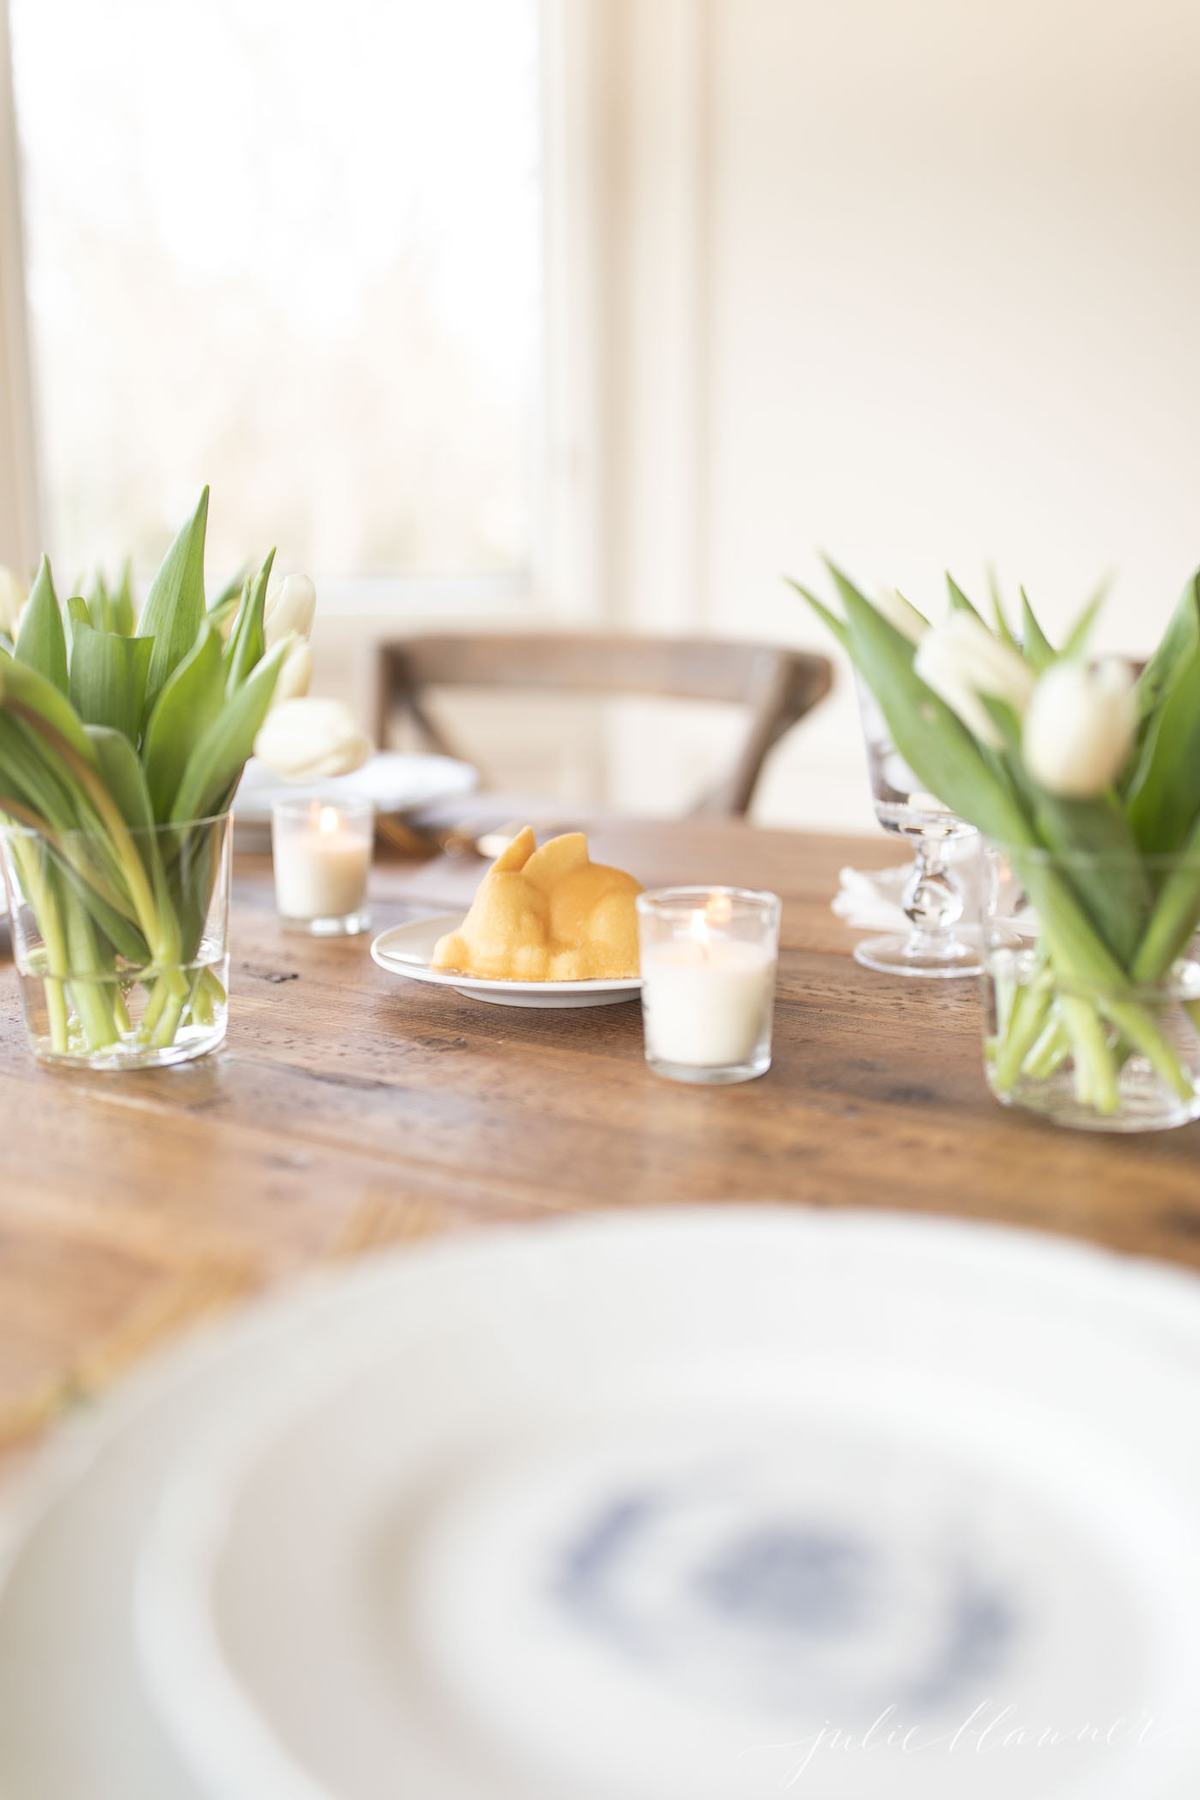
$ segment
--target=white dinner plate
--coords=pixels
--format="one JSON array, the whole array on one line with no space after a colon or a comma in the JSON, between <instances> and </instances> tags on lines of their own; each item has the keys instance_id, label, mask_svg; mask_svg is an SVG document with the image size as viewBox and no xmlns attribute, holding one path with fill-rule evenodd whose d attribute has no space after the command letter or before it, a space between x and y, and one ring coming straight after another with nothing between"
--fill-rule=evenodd
<instances>
[{"instance_id":1,"label":"white dinner plate","mask_svg":"<svg viewBox=\"0 0 1200 1800\"><path fill-rule=\"evenodd\" d=\"M429 918L393 927L377 936L371 947L372 958L383 970L401 977L451 989L468 998L501 1005L551 1009L594 1007L630 1001L640 993L640 977L611 980L542 982L487 979L434 970L429 964L438 939L462 925L462 914Z\"/></svg>"},{"instance_id":2,"label":"white dinner plate","mask_svg":"<svg viewBox=\"0 0 1200 1800\"><path fill-rule=\"evenodd\" d=\"M336 1800L418 1793L422 1800L765 1800L791 1788L833 1800L1192 1800L1200 1774L1198 1554L1200 1287L1190 1276L1023 1234L874 1215L710 1208L513 1229L391 1254L260 1307L142 1371L88 1421L61 1435L2 1517L9 1556L0 1589L0 1793L10 1800Z\"/></svg>"},{"instance_id":3,"label":"white dinner plate","mask_svg":"<svg viewBox=\"0 0 1200 1800\"><path fill-rule=\"evenodd\" d=\"M350 774L314 784L323 795L369 800L380 814L396 815L472 792L478 783L478 773L470 764L444 755L387 753L376 754L362 768ZM274 800L295 797L297 785L285 783L255 758L247 763L235 800L235 811L239 826L270 827Z\"/></svg>"}]
</instances>

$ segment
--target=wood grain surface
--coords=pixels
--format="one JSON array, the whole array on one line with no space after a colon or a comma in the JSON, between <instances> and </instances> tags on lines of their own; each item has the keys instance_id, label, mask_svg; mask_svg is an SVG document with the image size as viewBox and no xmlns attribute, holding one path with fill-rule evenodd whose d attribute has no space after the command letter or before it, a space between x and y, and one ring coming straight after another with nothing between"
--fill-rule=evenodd
<instances>
[{"instance_id":1,"label":"wood grain surface","mask_svg":"<svg viewBox=\"0 0 1200 1800\"><path fill-rule=\"evenodd\" d=\"M593 850L652 885L697 880L775 888L785 899L773 1070L745 1086L709 1090L665 1083L644 1066L639 1006L541 1013L488 1006L383 974L368 958L369 938L323 942L283 932L275 916L267 864L243 860L235 880L233 1010L228 1046L219 1055L173 1070L121 1076L51 1073L29 1056L12 967L0 967L0 1442L23 1443L65 1403L95 1391L171 1334L238 1298L316 1264L444 1231L584 1209L683 1202L773 1200L801 1205L882 1207L1008 1222L1200 1266L1200 1127L1139 1139L1072 1134L997 1107L982 1083L979 998L975 984L906 982L861 970L849 957L854 937L828 910L841 864L882 865L899 858L887 840L830 839L699 820L597 826ZM442 859L422 865L379 864L372 875L376 927L435 911L462 910L484 868L477 859Z\"/></svg>"}]
</instances>

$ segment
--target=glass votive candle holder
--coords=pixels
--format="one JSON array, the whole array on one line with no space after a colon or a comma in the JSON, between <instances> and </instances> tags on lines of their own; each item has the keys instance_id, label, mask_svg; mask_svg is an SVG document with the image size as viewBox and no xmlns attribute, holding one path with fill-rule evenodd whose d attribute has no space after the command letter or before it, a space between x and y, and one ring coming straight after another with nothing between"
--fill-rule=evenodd
<instances>
[{"instance_id":1,"label":"glass votive candle holder","mask_svg":"<svg viewBox=\"0 0 1200 1800\"><path fill-rule=\"evenodd\" d=\"M775 894L724 887L679 887L640 894L637 900L646 1060L654 1072L678 1081L701 1084L729 1084L756 1078L769 1069L781 902Z\"/></svg>"},{"instance_id":2,"label":"glass votive candle holder","mask_svg":"<svg viewBox=\"0 0 1200 1800\"><path fill-rule=\"evenodd\" d=\"M355 935L368 928L367 888L374 843L374 808L370 800L298 796L275 801L272 816L272 848L277 909L287 927L321 936Z\"/></svg>"}]
</instances>

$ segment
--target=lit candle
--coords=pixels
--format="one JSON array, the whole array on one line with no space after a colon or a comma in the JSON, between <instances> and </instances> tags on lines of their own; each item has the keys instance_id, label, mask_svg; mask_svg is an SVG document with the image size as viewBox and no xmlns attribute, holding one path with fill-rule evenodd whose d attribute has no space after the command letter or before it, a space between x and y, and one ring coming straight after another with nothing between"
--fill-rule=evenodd
<instances>
[{"instance_id":1,"label":"lit candle","mask_svg":"<svg viewBox=\"0 0 1200 1800\"><path fill-rule=\"evenodd\" d=\"M640 897L642 997L647 1060L659 1071L683 1080L725 1082L747 1079L769 1068L779 909L777 897L732 890L677 889Z\"/></svg>"},{"instance_id":2,"label":"lit candle","mask_svg":"<svg viewBox=\"0 0 1200 1800\"><path fill-rule=\"evenodd\" d=\"M288 801L276 803L273 820L273 852L277 907L284 919L301 923L319 932L351 932L363 929L367 922L365 903L373 840L373 811L370 806Z\"/></svg>"}]
</instances>

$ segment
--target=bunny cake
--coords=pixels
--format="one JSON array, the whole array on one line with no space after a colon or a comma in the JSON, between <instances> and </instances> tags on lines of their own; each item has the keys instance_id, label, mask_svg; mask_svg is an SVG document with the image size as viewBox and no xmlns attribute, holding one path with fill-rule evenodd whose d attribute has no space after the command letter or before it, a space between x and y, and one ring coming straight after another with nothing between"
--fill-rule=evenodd
<instances>
[{"instance_id":1,"label":"bunny cake","mask_svg":"<svg viewBox=\"0 0 1200 1800\"><path fill-rule=\"evenodd\" d=\"M432 960L433 969L484 978L530 981L576 981L636 977L639 966L635 898L641 887L628 873L591 862L584 833L564 834L537 847L533 829L525 826L489 869L460 928L437 941Z\"/></svg>"}]
</instances>

